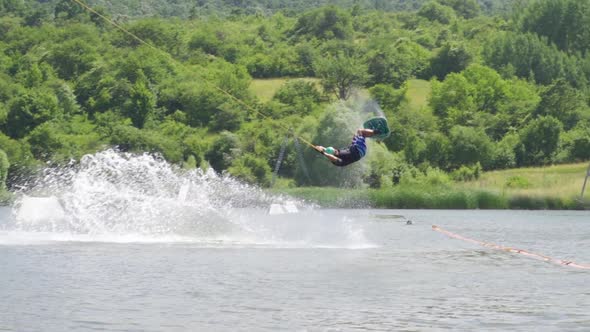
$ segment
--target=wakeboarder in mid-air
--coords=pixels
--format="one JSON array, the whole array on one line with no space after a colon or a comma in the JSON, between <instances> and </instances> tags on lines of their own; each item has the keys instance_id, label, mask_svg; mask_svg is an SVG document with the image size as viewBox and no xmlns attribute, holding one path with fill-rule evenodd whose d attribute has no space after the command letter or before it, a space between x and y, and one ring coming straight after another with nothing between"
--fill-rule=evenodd
<instances>
[{"instance_id":1,"label":"wakeboarder in mid-air","mask_svg":"<svg viewBox=\"0 0 590 332\"><path fill-rule=\"evenodd\" d=\"M331 146L326 148L322 146L315 146L315 149L322 154L336 166L344 166L349 165L362 159L367 153L367 143L365 140L366 137L372 137L381 140L386 139L390 133L386 118L381 116L367 120L363 124L363 128L357 130L355 135L352 137L352 141L347 148L339 149L335 149Z\"/></svg>"},{"instance_id":2,"label":"wakeboarder in mid-air","mask_svg":"<svg viewBox=\"0 0 590 332\"><path fill-rule=\"evenodd\" d=\"M367 147L365 138L374 136L376 134L376 130L370 129L358 129L352 140L351 144L347 148L337 149L330 147L316 146L317 150L323 154L327 158L336 166L345 166L358 161L366 155Z\"/></svg>"},{"instance_id":3,"label":"wakeboarder in mid-air","mask_svg":"<svg viewBox=\"0 0 590 332\"><path fill-rule=\"evenodd\" d=\"M364 123L362 129L358 129L352 140L351 144L347 148L337 149L331 147L315 146L316 150L321 153L332 162L335 166L346 166L360 160L366 155L367 149L365 138L372 137L382 141L390 135L390 130L386 118L382 117L377 117L368 120Z\"/></svg>"}]
</instances>

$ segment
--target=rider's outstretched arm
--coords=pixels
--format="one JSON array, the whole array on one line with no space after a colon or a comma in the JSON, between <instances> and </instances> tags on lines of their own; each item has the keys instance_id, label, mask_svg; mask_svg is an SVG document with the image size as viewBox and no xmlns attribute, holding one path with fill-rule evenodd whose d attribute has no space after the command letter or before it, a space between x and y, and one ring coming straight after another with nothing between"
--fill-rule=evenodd
<instances>
[{"instance_id":1,"label":"rider's outstretched arm","mask_svg":"<svg viewBox=\"0 0 590 332\"><path fill-rule=\"evenodd\" d=\"M323 152L323 155L327 158L332 162L335 162L340 161L340 158L337 157L333 155Z\"/></svg>"},{"instance_id":2,"label":"rider's outstretched arm","mask_svg":"<svg viewBox=\"0 0 590 332\"><path fill-rule=\"evenodd\" d=\"M329 154L325 152L326 148L322 146L315 146L316 150L319 152L332 162L336 162L341 160L337 157L331 154Z\"/></svg>"},{"instance_id":3,"label":"rider's outstretched arm","mask_svg":"<svg viewBox=\"0 0 590 332\"><path fill-rule=\"evenodd\" d=\"M358 129L357 131L357 135L361 135L365 137L371 137L377 134L376 130L370 129Z\"/></svg>"}]
</instances>

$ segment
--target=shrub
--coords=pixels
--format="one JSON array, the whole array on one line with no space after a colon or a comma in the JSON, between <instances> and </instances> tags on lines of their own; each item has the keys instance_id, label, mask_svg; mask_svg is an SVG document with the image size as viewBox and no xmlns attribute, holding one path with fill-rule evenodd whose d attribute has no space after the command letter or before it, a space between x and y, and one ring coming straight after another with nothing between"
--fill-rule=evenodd
<instances>
[{"instance_id":1,"label":"shrub","mask_svg":"<svg viewBox=\"0 0 590 332\"><path fill-rule=\"evenodd\" d=\"M230 166L238 151L239 141L237 135L227 131L223 131L220 135L213 143L210 148L204 155L210 166L218 172L225 170Z\"/></svg>"},{"instance_id":2,"label":"shrub","mask_svg":"<svg viewBox=\"0 0 590 332\"><path fill-rule=\"evenodd\" d=\"M525 178L521 176L512 176L507 179L504 185L504 187L514 189L526 189L530 187L531 185L529 181Z\"/></svg>"},{"instance_id":3,"label":"shrub","mask_svg":"<svg viewBox=\"0 0 590 332\"><path fill-rule=\"evenodd\" d=\"M518 136L509 134L504 137L501 141L494 144L492 159L490 165L490 169L503 169L514 168L516 165L516 156L514 150L519 141Z\"/></svg>"},{"instance_id":4,"label":"shrub","mask_svg":"<svg viewBox=\"0 0 590 332\"><path fill-rule=\"evenodd\" d=\"M474 194L477 208L482 209L504 209L508 208L508 200L504 197L498 194L493 193L484 191L479 191Z\"/></svg>"},{"instance_id":5,"label":"shrub","mask_svg":"<svg viewBox=\"0 0 590 332\"><path fill-rule=\"evenodd\" d=\"M122 125L118 125L113 128L113 131L110 137L110 143L117 146L123 151L130 151L137 152L146 151L152 153L161 153L167 161L174 163L178 163L184 160L181 146L174 140L156 131L150 130L141 130L131 126Z\"/></svg>"},{"instance_id":6,"label":"shrub","mask_svg":"<svg viewBox=\"0 0 590 332\"><path fill-rule=\"evenodd\" d=\"M481 164L479 162L474 165L470 166L462 166L456 170L451 173L451 178L455 181L470 181L477 180L481 176L482 170Z\"/></svg>"},{"instance_id":7,"label":"shrub","mask_svg":"<svg viewBox=\"0 0 590 332\"><path fill-rule=\"evenodd\" d=\"M271 183L271 170L266 161L260 158L257 158L251 154L247 154L233 161L231 168L230 166L228 170L230 174L242 180L252 184L257 184L265 187L269 187Z\"/></svg>"},{"instance_id":8,"label":"shrub","mask_svg":"<svg viewBox=\"0 0 590 332\"><path fill-rule=\"evenodd\" d=\"M483 164L487 168L493 155L493 144L483 130L470 127L456 126L451 129L450 136L450 141L451 145L450 149L452 154L451 157L452 164L456 167L464 165Z\"/></svg>"},{"instance_id":9,"label":"shrub","mask_svg":"<svg viewBox=\"0 0 590 332\"><path fill-rule=\"evenodd\" d=\"M321 99L321 95L314 83L301 80L295 80L286 83L277 91L273 98L285 104L291 105L295 105L299 100L308 99L315 103L319 103Z\"/></svg>"}]
</instances>

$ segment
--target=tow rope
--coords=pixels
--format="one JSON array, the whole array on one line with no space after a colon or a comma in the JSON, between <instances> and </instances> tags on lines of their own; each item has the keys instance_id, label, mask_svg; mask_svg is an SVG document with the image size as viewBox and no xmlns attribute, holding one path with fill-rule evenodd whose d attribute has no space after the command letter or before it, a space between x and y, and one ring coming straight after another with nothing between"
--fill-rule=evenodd
<instances>
[{"instance_id":1,"label":"tow rope","mask_svg":"<svg viewBox=\"0 0 590 332\"><path fill-rule=\"evenodd\" d=\"M558 259L554 258L544 255L534 253L526 250L515 248L502 246L497 244L481 241L462 236L458 234L445 230L433 224L432 228L433 230L446 235L453 238L480 245L485 247L504 251L523 255L527 257L554 264L576 268L581 269L586 269L590 270L590 265L586 265L578 264L572 261Z\"/></svg>"}]
</instances>

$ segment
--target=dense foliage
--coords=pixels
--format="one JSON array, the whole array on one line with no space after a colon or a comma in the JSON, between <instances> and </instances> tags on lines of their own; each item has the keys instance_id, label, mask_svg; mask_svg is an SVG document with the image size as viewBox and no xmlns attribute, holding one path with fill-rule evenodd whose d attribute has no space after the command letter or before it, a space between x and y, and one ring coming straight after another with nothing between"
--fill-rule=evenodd
<instances>
[{"instance_id":1,"label":"dense foliage","mask_svg":"<svg viewBox=\"0 0 590 332\"><path fill-rule=\"evenodd\" d=\"M117 19L123 19L131 17L175 17L188 18L218 16L223 17L245 15L270 15L279 11L289 16L296 16L302 12L329 5L333 5L355 11L366 10L391 11L410 11L418 9L429 0L292 0L288 1L280 0L178 0L171 1L153 0L124 0L120 1L98 0L86 0L84 2L102 11L110 13ZM469 18L481 11L488 13L507 13L513 9L515 2L518 6L531 0L440 0L444 4L454 8L461 16ZM18 11L22 13L28 10L35 10L28 15L33 19L39 16L41 12L52 12L56 13L65 12L67 8L71 8L69 0L1 0L0 5L0 12L7 11Z\"/></svg>"},{"instance_id":2,"label":"dense foliage","mask_svg":"<svg viewBox=\"0 0 590 332\"><path fill-rule=\"evenodd\" d=\"M0 181L6 174L1 167L7 166L9 186L47 163L60 164L113 145L124 151L151 151L182 167L210 167L265 186L273 184L272 172L283 144L286 152L280 171L283 185L317 185L386 187L417 182L432 184L473 179L486 170L590 160L590 109L589 105L590 59L587 55L590 0L539 1L510 15L487 16L491 9L503 11L507 2L466 0L398 1L342 1L339 6L311 8L311 1L295 1L285 8L284 1L179 1L165 5L160 1L91 2L103 14L114 19L141 41L123 32L69 0L31 2L0 0L0 152L5 151L0 156ZM367 160L344 169L336 168L291 135L323 145L345 146L361 121L380 109L390 118L393 134L382 145L370 144ZM262 100L251 88L252 79L290 78L269 100ZM155 14L182 18L122 18L121 12L134 17ZM547 21L560 23L548 30ZM428 87L417 92L416 85ZM414 11L386 12L401 9Z\"/></svg>"}]
</instances>

